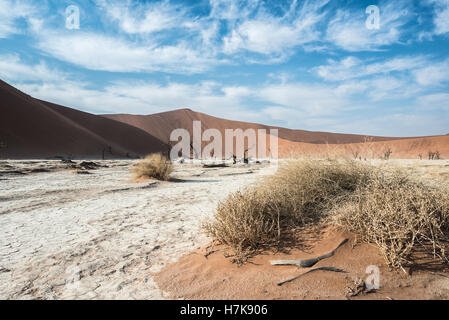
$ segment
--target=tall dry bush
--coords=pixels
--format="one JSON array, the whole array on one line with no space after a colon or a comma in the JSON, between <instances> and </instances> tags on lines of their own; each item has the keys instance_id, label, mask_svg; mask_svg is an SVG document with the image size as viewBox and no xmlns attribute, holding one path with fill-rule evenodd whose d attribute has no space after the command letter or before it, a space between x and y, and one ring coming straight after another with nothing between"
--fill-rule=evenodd
<instances>
[{"instance_id":1,"label":"tall dry bush","mask_svg":"<svg viewBox=\"0 0 449 320\"><path fill-rule=\"evenodd\" d=\"M389 265L395 267L400 267L412 261L414 252L425 251L444 262L449 262L446 250L449 237L449 193L447 189L433 187L410 178L403 171L396 171L392 173L385 173L378 169L372 172L370 178L364 183L359 185L355 193L349 196L346 203L333 209L332 214L333 221L348 230L357 234L363 241L377 244Z\"/></svg>"},{"instance_id":2,"label":"tall dry bush","mask_svg":"<svg viewBox=\"0 0 449 320\"><path fill-rule=\"evenodd\" d=\"M383 253L388 264L398 268L406 263L415 249L431 249L433 255L443 261L447 261L446 244L449 239L449 190L443 187L436 188L419 181L412 180L402 171L388 172L376 167L354 161L332 161L306 160L292 162L279 169L276 175L265 178L259 185L230 195L225 201L219 204L213 220L207 221L204 225L206 233L220 243L230 246L238 255L247 252L253 252L271 245L281 242L297 229L306 226L321 223L338 224L343 228L358 235L364 241L377 244Z\"/></svg>"},{"instance_id":3,"label":"tall dry bush","mask_svg":"<svg viewBox=\"0 0 449 320\"><path fill-rule=\"evenodd\" d=\"M173 170L173 166L171 162L165 157L160 154L151 154L146 157L133 166L132 166L131 170L134 179L145 178L153 178L164 181L168 180Z\"/></svg>"},{"instance_id":4,"label":"tall dry bush","mask_svg":"<svg viewBox=\"0 0 449 320\"><path fill-rule=\"evenodd\" d=\"M354 191L361 180L367 176L368 172L364 167L354 162L322 161L306 161L292 162L279 169L276 175L265 178L260 185L232 194L223 202L219 204L213 220L207 221L204 225L207 234L220 243L228 245L238 253L250 250L256 250L279 241L289 236L289 233L298 228L318 222L335 204L344 200L346 196Z\"/></svg>"}]
</instances>

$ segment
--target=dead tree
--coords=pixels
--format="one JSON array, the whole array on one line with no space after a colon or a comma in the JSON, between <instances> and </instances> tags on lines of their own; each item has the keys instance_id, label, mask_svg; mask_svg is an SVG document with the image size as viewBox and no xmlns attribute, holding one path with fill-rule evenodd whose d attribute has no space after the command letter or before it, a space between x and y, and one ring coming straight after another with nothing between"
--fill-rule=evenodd
<instances>
[{"instance_id":1,"label":"dead tree","mask_svg":"<svg viewBox=\"0 0 449 320\"><path fill-rule=\"evenodd\" d=\"M192 143L190 143L191 153L193 158L195 159L199 159L199 155L197 151L194 147Z\"/></svg>"},{"instance_id":2,"label":"dead tree","mask_svg":"<svg viewBox=\"0 0 449 320\"><path fill-rule=\"evenodd\" d=\"M392 153L392 151L389 147L384 153L384 160L389 160L390 157Z\"/></svg>"}]
</instances>

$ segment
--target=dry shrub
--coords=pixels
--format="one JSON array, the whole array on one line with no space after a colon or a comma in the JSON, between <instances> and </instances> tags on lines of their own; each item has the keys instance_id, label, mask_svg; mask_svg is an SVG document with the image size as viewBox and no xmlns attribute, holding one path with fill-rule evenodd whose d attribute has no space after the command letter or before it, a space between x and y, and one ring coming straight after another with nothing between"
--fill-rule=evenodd
<instances>
[{"instance_id":1,"label":"dry shrub","mask_svg":"<svg viewBox=\"0 0 449 320\"><path fill-rule=\"evenodd\" d=\"M312 160L292 162L279 169L276 175L265 178L259 185L231 195L219 205L213 219L203 224L207 234L220 243L230 246L237 255L247 254L288 239L292 232L299 228L323 222L337 224L347 230L355 233L364 241L377 244L383 253L388 264L395 267L402 266L416 247L427 248L430 243L433 255L446 262L445 244L449 236L449 191L443 187L438 188L429 186L422 182L412 180L402 171L386 172L379 168L353 161L325 161Z\"/></svg>"},{"instance_id":2,"label":"dry shrub","mask_svg":"<svg viewBox=\"0 0 449 320\"><path fill-rule=\"evenodd\" d=\"M131 168L134 179L145 178L153 178L164 181L168 180L171 173L172 173L173 169L172 163L165 157L160 154L151 154L141 160Z\"/></svg>"},{"instance_id":3,"label":"dry shrub","mask_svg":"<svg viewBox=\"0 0 449 320\"><path fill-rule=\"evenodd\" d=\"M207 234L220 243L228 245L238 254L247 251L254 251L277 242L288 237L293 230L319 221L335 204L343 200L347 194L353 193L360 181L366 177L368 173L365 168L353 162L321 161L301 161L299 162L291 162L278 170L276 175L265 178L260 185L231 195L219 205L212 221L207 221L204 225Z\"/></svg>"},{"instance_id":4,"label":"dry shrub","mask_svg":"<svg viewBox=\"0 0 449 320\"><path fill-rule=\"evenodd\" d=\"M399 267L412 262L412 254L418 250L423 251L429 250L433 257L438 258L444 263L448 262L445 248L449 239L449 194L448 189L429 186L422 182L411 179L402 171L396 171L392 173L386 173L378 169L372 171L370 178L365 183L360 185L355 193L349 197L347 203L342 206L335 207L333 211L333 221L342 226L347 230L355 233L364 241L377 244L381 250L387 263L393 267Z\"/></svg>"}]
</instances>

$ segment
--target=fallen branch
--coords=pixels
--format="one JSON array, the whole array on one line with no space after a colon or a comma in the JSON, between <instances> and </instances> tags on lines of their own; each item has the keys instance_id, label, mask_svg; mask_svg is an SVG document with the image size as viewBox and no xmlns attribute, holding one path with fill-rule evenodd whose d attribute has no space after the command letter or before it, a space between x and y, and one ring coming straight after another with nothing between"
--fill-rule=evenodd
<instances>
[{"instance_id":1,"label":"fallen branch","mask_svg":"<svg viewBox=\"0 0 449 320\"><path fill-rule=\"evenodd\" d=\"M333 251L327 254L314 258L302 260L274 260L270 261L271 265L297 265L295 266L306 268L314 266L316 263L324 259L331 257L335 254L336 250L346 243L349 239L344 239Z\"/></svg>"},{"instance_id":2,"label":"fallen branch","mask_svg":"<svg viewBox=\"0 0 449 320\"><path fill-rule=\"evenodd\" d=\"M342 273L346 273L346 271L337 268L331 267L317 267L319 268L312 269L305 272L297 276L287 280L277 283L278 286L282 286L284 284L295 280L309 273L316 271L329 271Z\"/></svg>"},{"instance_id":3,"label":"fallen branch","mask_svg":"<svg viewBox=\"0 0 449 320\"><path fill-rule=\"evenodd\" d=\"M222 164L205 164L204 163L203 168L226 168L230 166L225 163L220 163Z\"/></svg>"}]
</instances>

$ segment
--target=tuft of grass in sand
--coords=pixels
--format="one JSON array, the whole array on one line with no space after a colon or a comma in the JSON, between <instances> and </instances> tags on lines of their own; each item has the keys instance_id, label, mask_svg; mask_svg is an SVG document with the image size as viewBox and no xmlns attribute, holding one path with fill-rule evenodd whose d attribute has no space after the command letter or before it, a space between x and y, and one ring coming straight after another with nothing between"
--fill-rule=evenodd
<instances>
[{"instance_id":1,"label":"tuft of grass in sand","mask_svg":"<svg viewBox=\"0 0 449 320\"><path fill-rule=\"evenodd\" d=\"M158 180L167 181L169 178L173 170L173 166L171 162L165 157L160 154L152 154L147 156L132 167L131 169L134 179L147 178L153 178Z\"/></svg>"},{"instance_id":2,"label":"tuft of grass in sand","mask_svg":"<svg viewBox=\"0 0 449 320\"><path fill-rule=\"evenodd\" d=\"M244 256L275 244L280 244L299 228L322 223L336 224L347 230L356 234L364 241L377 244L384 255L387 263L394 267L399 267L406 263L416 248L432 248L432 255L446 262L445 242L449 240L449 193L447 188L432 187L421 181L411 180L402 170L385 171L380 168L354 161L337 161L305 160L291 162L278 170L277 174L266 178L258 185L230 195L225 201L219 204L213 220L206 221L203 226L207 234L220 243L230 246L238 256Z\"/></svg>"}]
</instances>

